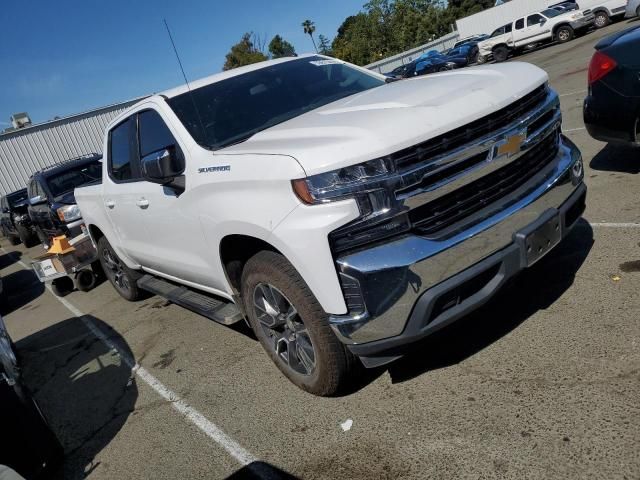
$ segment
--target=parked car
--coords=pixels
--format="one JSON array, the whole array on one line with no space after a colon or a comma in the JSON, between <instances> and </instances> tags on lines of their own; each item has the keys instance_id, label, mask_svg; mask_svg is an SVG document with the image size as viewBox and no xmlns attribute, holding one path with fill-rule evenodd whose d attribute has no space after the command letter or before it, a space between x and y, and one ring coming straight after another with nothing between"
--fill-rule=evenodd
<instances>
[{"instance_id":1,"label":"parked car","mask_svg":"<svg viewBox=\"0 0 640 480\"><path fill-rule=\"evenodd\" d=\"M328 57L308 55L259 63L225 72L144 99L113 120L106 128L102 183L76 189L76 198L109 280L124 299L135 301L148 290L227 325L246 319L272 360L294 384L317 395L332 395L351 380L360 362L369 368L385 364L402 356L408 346L481 306L513 276L539 260L565 237L583 212L586 197L581 156L576 146L561 134L561 113L558 96L549 86L546 72L528 63L512 63L388 83L382 75Z\"/></svg>"},{"instance_id":2,"label":"parked car","mask_svg":"<svg viewBox=\"0 0 640 480\"><path fill-rule=\"evenodd\" d=\"M454 49L464 45L471 44L477 45L480 42L490 37L490 35L486 34L478 34L472 36L466 37L457 41L454 45L453 47Z\"/></svg>"},{"instance_id":3,"label":"parked car","mask_svg":"<svg viewBox=\"0 0 640 480\"><path fill-rule=\"evenodd\" d=\"M409 78L410 77L415 76L416 61L409 62L410 63L397 67L390 72L384 75L388 77L388 78L397 79Z\"/></svg>"},{"instance_id":4,"label":"parked car","mask_svg":"<svg viewBox=\"0 0 640 480\"><path fill-rule=\"evenodd\" d=\"M549 8L556 10L562 13L577 10L581 9L580 8L577 3L571 2L562 2L562 3L554 5L549 6Z\"/></svg>"},{"instance_id":5,"label":"parked car","mask_svg":"<svg viewBox=\"0 0 640 480\"><path fill-rule=\"evenodd\" d=\"M450 59L439 52L435 52L430 55L421 57L416 60L415 75L419 76L432 73L452 70L458 67L458 65L454 59ZM459 57L457 60L460 61Z\"/></svg>"},{"instance_id":6,"label":"parked car","mask_svg":"<svg viewBox=\"0 0 640 480\"><path fill-rule=\"evenodd\" d=\"M29 247L35 237L35 233L30 219L28 213L28 201L27 188L8 194L0 199L0 226L3 235L8 238L14 246L22 242L25 246Z\"/></svg>"},{"instance_id":7,"label":"parked car","mask_svg":"<svg viewBox=\"0 0 640 480\"><path fill-rule=\"evenodd\" d=\"M0 465L4 465L28 480L51 478L62 459L63 453L62 447L51 430L39 407L22 383L20 370L16 357L13 343L0 316L0 420L2 427L0 434Z\"/></svg>"},{"instance_id":8,"label":"parked car","mask_svg":"<svg viewBox=\"0 0 640 480\"><path fill-rule=\"evenodd\" d=\"M476 63L478 57L479 51L477 44L468 43L464 45L450 50L445 53L444 56L448 61L456 64L456 68L462 68L470 65Z\"/></svg>"},{"instance_id":9,"label":"parked car","mask_svg":"<svg viewBox=\"0 0 640 480\"><path fill-rule=\"evenodd\" d=\"M602 28L610 24L615 19L620 18L624 15L628 0L576 0L581 10L587 9L595 15L594 26L597 28Z\"/></svg>"},{"instance_id":10,"label":"parked car","mask_svg":"<svg viewBox=\"0 0 640 480\"><path fill-rule=\"evenodd\" d=\"M490 38L479 44L479 61L484 62L491 56L497 62L505 61L512 54L516 54L533 44L554 41L564 43L573 39L576 33L581 33L587 30L594 22L594 15L588 12L576 11L562 13L552 9L547 9L540 12L529 14L497 29L492 33Z\"/></svg>"},{"instance_id":11,"label":"parked car","mask_svg":"<svg viewBox=\"0 0 640 480\"><path fill-rule=\"evenodd\" d=\"M100 180L102 173L101 156L97 154L91 154L64 162L42 170L36 173L29 179L28 186L29 205L28 209L29 215L40 241L45 245L49 244L51 237L59 235L66 235L73 237L81 233L81 227L83 222L80 210L76 204L74 194L74 188Z\"/></svg>"},{"instance_id":12,"label":"parked car","mask_svg":"<svg viewBox=\"0 0 640 480\"><path fill-rule=\"evenodd\" d=\"M588 73L588 95L584 102L583 114L585 126L592 137L605 142L630 144L640 146L640 26L636 26L605 38L595 45L596 50L590 62Z\"/></svg>"},{"instance_id":13,"label":"parked car","mask_svg":"<svg viewBox=\"0 0 640 480\"><path fill-rule=\"evenodd\" d=\"M640 17L640 0L628 0L628 3L626 7L625 14L625 18L627 18Z\"/></svg>"}]
</instances>

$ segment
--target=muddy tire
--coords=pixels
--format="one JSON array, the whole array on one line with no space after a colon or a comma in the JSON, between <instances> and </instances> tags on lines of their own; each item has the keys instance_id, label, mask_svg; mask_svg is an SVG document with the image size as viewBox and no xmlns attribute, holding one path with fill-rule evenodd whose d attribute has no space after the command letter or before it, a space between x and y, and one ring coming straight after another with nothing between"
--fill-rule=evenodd
<instances>
[{"instance_id":1,"label":"muddy tire","mask_svg":"<svg viewBox=\"0 0 640 480\"><path fill-rule=\"evenodd\" d=\"M123 261L119 258L111 246L106 237L101 237L98 242L98 255L103 271L117 292L124 298L129 301L136 301L148 297L148 293L138 287L137 280L143 275L131 269L125 265Z\"/></svg>"},{"instance_id":2,"label":"muddy tire","mask_svg":"<svg viewBox=\"0 0 640 480\"><path fill-rule=\"evenodd\" d=\"M609 25L611 21L609 16L606 12L602 11L595 13L595 17L594 24L596 28L601 28L605 27Z\"/></svg>"},{"instance_id":3,"label":"muddy tire","mask_svg":"<svg viewBox=\"0 0 640 480\"><path fill-rule=\"evenodd\" d=\"M358 361L337 338L328 322L328 317L305 282L296 270L282 255L269 251L262 251L253 256L246 264L242 274L242 297L251 327L265 350L284 375L298 387L310 393L321 396L330 396L339 392L348 384L359 365Z\"/></svg>"},{"instance_id":4,"label":"muddy tire","mask_svg":"<svg viewBox=\"0 0 640 480\"><path fill-rule=\"evenodd\" d=\"M493 49L493 55L495 62L503 62L507 60L509 55L509 50L506 46L500 45L502 46L498 46Z\"/></svg>"},{"instance_id":5,"label":"muddy tire","mask_svg":"<svg viewBox=\"0 0 640 480\"><path fill-rule=\"evenodd\" d=\"M569 26L561 26L556 32L556 40L560 43L566 43L570 41L574 38L575 34L573 29Z\"/></svg>"}]
</instances>

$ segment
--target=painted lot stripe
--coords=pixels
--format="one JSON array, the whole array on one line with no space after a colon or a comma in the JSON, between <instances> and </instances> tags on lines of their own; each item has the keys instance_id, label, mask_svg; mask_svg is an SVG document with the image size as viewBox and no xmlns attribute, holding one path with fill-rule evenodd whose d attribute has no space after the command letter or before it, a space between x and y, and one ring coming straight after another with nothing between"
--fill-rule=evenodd
<instances>
[{"instance_id":1,"label":"painted lot stripe","mask_svg":"<svg viewBox=\"0 0 640 480\"><path fill-rule=\"evenodd\" d=\"M595 228L640 228L640 223L590 223L591 226Z\"/></svg>"},{"instance_id":2,"label":"painted lot stripe","mask_svg":"<svg viewBox=\"0 0 640 480\"><path fill-rule=\"evenodd\" d=\"M243 466L249 465L258 459L225 433L216 425L183 400L179 395L167 387L143 367L136 363L134 359L121 352L101 330L81 311L66 299L53 294L49 285L45 284L48 291L75 316L81 319L85 326L110 349L116 352L131 369L134 374L155 391L159 395L167 401L171 403L172 407L176 410L228 453ZM16 261L27 270L31 270L30 266L20 260ZM3 252L8 253L4 249L0 248Z\"/></svg>"},{"instance_id":3,"label":"painted lot stripe","mask_svg":"<svg viewBox=\"0 0 640 480\"><path fill-rule=\"evenodd\" d=\"M586 90L578 90L580 91L575 91L562 94L559 95L559 97L562 97L576 95L580 94L585 93L588 91Z\"/></svg>"},{"instance_id":4,"label":"painted lot stripe","mask_svg":"<svg viewBox=\"0 0 640 480\"><path fill-rule=\"evenodd\" d=\"M577 127L579 128L567 129L562 129L563 133L567 133L572 132L585 130L587 128L585 127Z\"/></svg>"}]
</instances>

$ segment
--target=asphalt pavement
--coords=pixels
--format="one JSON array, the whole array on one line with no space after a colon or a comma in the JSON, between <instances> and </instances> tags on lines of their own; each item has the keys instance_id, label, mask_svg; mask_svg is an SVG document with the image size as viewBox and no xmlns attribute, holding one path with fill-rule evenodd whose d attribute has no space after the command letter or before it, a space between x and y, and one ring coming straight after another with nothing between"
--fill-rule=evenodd
<instances>
[{"instance_id":1,"label":"asphalt pavement","mask_svg":"<svg viewBox=\"0 0 640 480\"><path fill-rule=\"evenodd\" d=\"M0 269L8 299L0 310L22 358L25 378L65 448L66 460L60 478L112 479L116 478L191 479L212 478L596 478L640 478L640 227L640 151L607 145L589 138L581 119L588 63L597 39L629 26L626 20L562 45L549 46L512 60L531 62L545 69L561 97L564 131L582 150L589 192L585 217L566 240L484 308L416 346L406 357L387 368L366 372L349 393L339 398L316 398L297 389L282 376L247 329L222 326L156 297L133 304L121 299L107 282L88 293L74 292L60 302L25 268L39 248L12 247L3 239L0 255Z\"/></svg>"}]
</instances>

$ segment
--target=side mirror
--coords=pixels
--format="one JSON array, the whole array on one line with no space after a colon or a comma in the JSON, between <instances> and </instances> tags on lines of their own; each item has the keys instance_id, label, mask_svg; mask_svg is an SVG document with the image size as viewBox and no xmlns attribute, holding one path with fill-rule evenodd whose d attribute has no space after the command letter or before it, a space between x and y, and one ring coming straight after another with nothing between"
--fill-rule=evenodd
<instances>
[{"instance_id":1,"label":"side mirror","mask_svg":"<svg viewBox=\"0 0 640 480\"><path fill-rule=\"evenodd\" d=\"M32 197L29 200L29 205L33 206L38 205L44 204L46 201L46 199L43 199L41 195L36 195L38 196Z\"/></svg>"},{"instance_id":2,"label":"side mirror","mask_svg":"<svg viewBox=\"0 0 640 480\"><path fill-rule=\"evenodd\" d=\"M142 174L147 181L164 185L172 183L175 179L183 174L185 167L184 157L175 146L170 146L162 150L150 154L142 158L141 162Z\"/></svg>"},{"instance_id":3,"label":"side mirror","mask_svg":"<svg viewBox=\"0 0 640 480\"><path fill-rule=\"evenodd\" d=\"M540 22L540 24L541 26L545 24L546 22L546 20L545 19L541 19Z\"/></svg>"}]
</instances>

